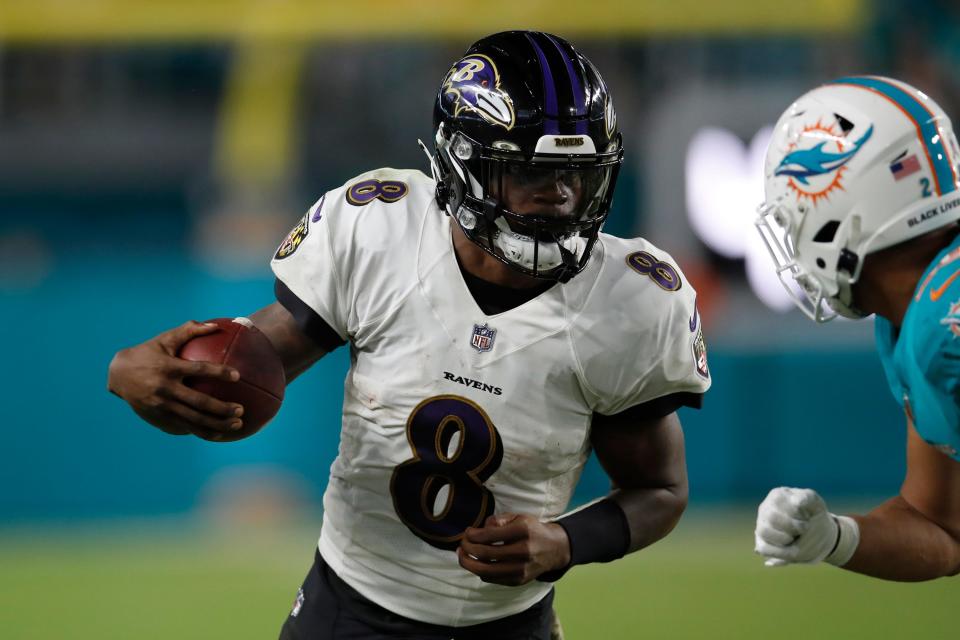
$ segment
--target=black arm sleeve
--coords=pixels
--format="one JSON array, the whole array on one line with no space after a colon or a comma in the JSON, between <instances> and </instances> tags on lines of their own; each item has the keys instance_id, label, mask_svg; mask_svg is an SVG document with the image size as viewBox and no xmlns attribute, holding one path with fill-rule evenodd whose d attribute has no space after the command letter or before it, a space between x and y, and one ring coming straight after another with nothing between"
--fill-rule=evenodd
<instances>
[{"instance_id":1,"label":"black arm sleeve","mask_svg":"<svg viewBox=\"0 0 960 640\"><path fill-rule=\"evenodd\" d=\"M300 329L328 354L346 343L325 320L291 291L281 280L276 279L274 288L276 297L279 303L290 312Z\"/></svg>"},{"instance_id":2,"label":"black arm sleeve","mask_svg":"<svg viewBox=\"0 0 960 640\"><path fill-rule=\"evenodd\" d=\"M595 424L614 423L627 423L654 419L666 416L674 412L681 407L685 406L697 409L702 407L703 394L688 392L679 392L656 398L650 401L634 406L612 415L606 415L594 413L593 419Z\"/></svg>"}]
</instances>

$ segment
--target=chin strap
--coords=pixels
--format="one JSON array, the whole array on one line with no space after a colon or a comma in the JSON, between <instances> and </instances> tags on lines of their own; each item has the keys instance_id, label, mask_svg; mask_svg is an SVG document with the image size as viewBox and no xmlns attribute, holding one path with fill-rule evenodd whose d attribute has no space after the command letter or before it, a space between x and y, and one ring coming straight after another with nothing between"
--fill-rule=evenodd
<instances>
[{"instance_id":1,"label":"chin strap","mask_svg":"<svg viewBox=\"0 0 960 640\"><path fill-rule=\"evenodd\" d=\"M435 198L440 208L449 214L446 208L448 200L448 189L446 184L442 177L438 164L437 159L428 149L420 138L417 142L427 158L430 169L431 175L436 184L436 191Z\"/></svg>"},{"instance_id":2,"label":"chin strap","mask_svg":"<svg viewBox=\"0 0 960 640\"><path fill-rule=\"evenodd\" d=\"M489 223L496 223L498 216L498 201L492 197L488 197L483 200L483 213L485 220Z\"/></svg>"},{"instance_id":3,"label":"chin strap","mask_svg":"<svg viewBox=\"0 0 960 640\"><path fill-rule=\"evenodd\" d=\"M857 255L848 249L842 249L838 260L837 271L837 277L838 291L836 296L829 301L831 308L838 314L849 319L860 319L868 316L853 304L853 295L852 286L856 282L855 278L859 275L859 259Z\"/></svg>"},{"instance_id":4,"label":"chin strap","mask_svg":"<svg viewBox=\"0 0 960 640\"><path fill-rule=\"evenodd\" d=\"M562 265L557 274L557 279L562 283L566 283L576 274L579 263L576 255L565 247L555 235L554 240L559 248Z\"/></svg>"}]
</instances>

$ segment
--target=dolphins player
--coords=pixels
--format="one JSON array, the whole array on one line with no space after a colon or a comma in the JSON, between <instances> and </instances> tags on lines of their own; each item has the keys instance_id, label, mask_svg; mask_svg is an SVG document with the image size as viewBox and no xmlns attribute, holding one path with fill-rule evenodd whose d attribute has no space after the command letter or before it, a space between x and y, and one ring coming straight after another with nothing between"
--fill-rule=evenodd
<instances>
[{"instance_id":1,"label":"dolphins player","mask_svg":"<svg viewBox=\"0 0 960 640\"><path fill-rule=\"evenodd\" d=\"M756 550L770 566L824 561L854 571L891 580L925 580L960 573L960 259L960 193L958 179L960 153L950 120L929 97L906 83L882 77L846 77L814 89L797 100L780 118L766 157L765 203L756 222L777 264L778 272L804 312L820 323L839 315L856 319L875 313L876 343L889 385L906 418L907 472L899 493L864 516L838 516L829 512L823 499L814 490L782 487L772 490L759 507L755 534Z\"/></svg>"}]
</instances>

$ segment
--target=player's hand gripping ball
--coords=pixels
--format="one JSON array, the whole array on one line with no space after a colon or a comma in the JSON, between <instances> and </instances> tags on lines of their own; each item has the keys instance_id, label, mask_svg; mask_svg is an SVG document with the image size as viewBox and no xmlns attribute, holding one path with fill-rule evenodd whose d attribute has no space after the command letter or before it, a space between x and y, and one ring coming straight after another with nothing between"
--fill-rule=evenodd
<instances>
[{"instance_id":1,"label":"player's hand gripping ball","mask_svg":"<svg viewBox=\"0 0 960 640\"><path fill-rule=\"evenodd\" d=\"M212 378L187 378L185 382L189 387L227 402L237 403L243 406L242 428L228 433L218 433L215 442L235 441L252 435L261 429L278 411L282 402L286 383L283 363L268 338L246 318L216 318L205 322L216 324L221 330L191 339L181 347L178 356L184 360L214 362L228 365L239 371L240 377L236 382Z\"/></svg>"}]
</instances>

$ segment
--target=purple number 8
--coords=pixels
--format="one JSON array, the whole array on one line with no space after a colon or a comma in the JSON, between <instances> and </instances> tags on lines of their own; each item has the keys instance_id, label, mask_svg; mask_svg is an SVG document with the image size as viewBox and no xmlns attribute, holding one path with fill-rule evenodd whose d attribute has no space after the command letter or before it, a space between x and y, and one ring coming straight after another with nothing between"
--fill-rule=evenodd
<instances>
[{"instance_id":1,"label":"purple number 8","mask_svg":"<svg viewBox=\"0 0 960 640\"><path fill-rule=\"evenodd\" d=\"M659 261L651 254L643 251L639 251L629 255L626 260L628 265L637 272L650 277L658 286L667 291L678 291L682 285L682 281L675 267L666 262Z\"/></svg>"},{"instance_id":2,"label":"purple number 8","mask_svg":"<svg viewBox=\"0 0 960 640\"><path fill-rule=\"evenodd\" d=\"M369 179L354 184L347 190L346 197L347 202L355 206L363 206L375 200L379 200L388 203L393 203L403 198L408 192L408 187L404 182L396 181L382 181L375 179Z\"/></svg>"}]
</instances>

